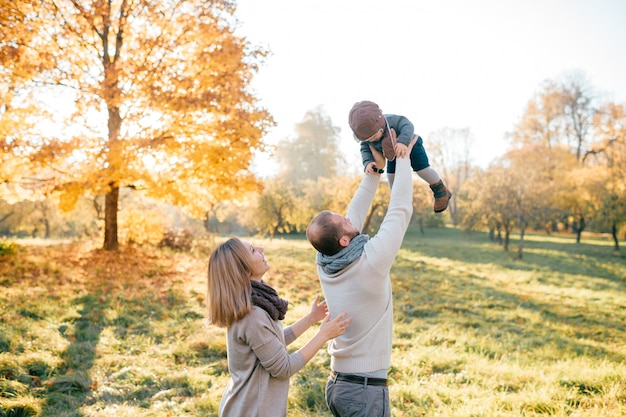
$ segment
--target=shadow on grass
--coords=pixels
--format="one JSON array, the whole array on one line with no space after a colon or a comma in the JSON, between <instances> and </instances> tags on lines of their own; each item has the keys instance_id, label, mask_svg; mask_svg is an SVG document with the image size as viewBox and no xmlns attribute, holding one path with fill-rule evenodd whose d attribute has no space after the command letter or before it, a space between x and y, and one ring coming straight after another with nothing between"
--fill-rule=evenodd
<instances>
[{"instance_id":1,"label":"shadow on grass","mask_svg":"<svg viewBox=\"0 0 626 417\"><path fill-rule=\"evenodd\" d=\"M128 248L118 252L92 251L78 261L73 270L80 270L82 277L73 292L78 295L70 305L76 308L77 316L68 319L58 330L70 343L61 355L62 363L56 376L49 383L41 416L52 416L79 417L84 415L79 409L84 406L103 401L97 386L103 381L94 380L90 375L98 356L98 351L102 330L110 328L117 339L124 341L127 337L142 336L159 344L159 336L153 335L152 320L168 320L181 312L175 307L184 303L183 293L178 291L175 283L170 281L170 270L155 256ZM107 395L103 402L105 406L139 401L131 392L123 395ZM149 397L159 390L159 386L152 386L145 395Z\"/></svg>"},{"instance_id":2,"label":"shadow on grass","mask_svg":"<svg viewBox=\"0 0 626 417\"><path fill-rule=\"evenodd\" d=\"M614 302L606 302L604 298L609 291L618 294L626 292L624 260L605 254L611 251L609 247L590 244L581 245L529 240L526 246L527 256L521 261L512 261L499 245L490 242L485 234L474 233L469 235L453 230L424 236L408 234L403 247L407 252L402 252L395 262L392 272L396 277L394 293L398 315L403 321L428 326L432 325L460 327L482 338L488 338L494 342L492 347L483 346L486 355L505 355L514 352L535 352L546 359L553 353L569 356L590 356L616 362L626 361L623 351L611 348L626 338L626 309ZM509 286L491 276L493 272L517 281ZM442 260L439 264L413 260L412 255ZM528 283L519 279L514 271L530 271ZM474 265L468 271L467 264Z\"/></svg>"},{"instance_id":3,"label":"shadow on grass","mask_svg":"<svg viewBox=\"0 0 626 417\"><path fill-rule=\"evenodd\" d=\"M617 284L626 285L626 255L616 254L611 246L599 241L591 241L587 243L576 243L574 238L533 235L527 235L524 241L523 259L517 260L519 239L511 239L508 252L496 242L490 240L487 233L472 231L463 231L455 229L426 229L426 234L421 234L412 228L406 234L403 244L404 249L415 251L426 256L449 259L470 264L493 264L507 269L525 271L541 270L563 274L578 275L609 280Z\"/></svg>"},{"instance_id":4,"label":"shadow on grass","mask_svg":"<svg viewBox=\"0 0 626 417\"><path fill-rule=\"evenodd\" d=\"M61 412L68 416L68 410L73 410L75 416L83 416L77 409L84 404L91 390L95 388L95 384L89 376L89 371L92 367L96 358L96 349L98 345L102 328L102 320L103 312L108 304L106 298L98 292L77 298L74 303L82 308L79 312L80 316L73 321L74 327L73 332L63 325L58 330L71 342L62 355L63 363L59 369L59 373L49 385L45 406L42 415L57 415Z\"/></svg>"}]
</instances>

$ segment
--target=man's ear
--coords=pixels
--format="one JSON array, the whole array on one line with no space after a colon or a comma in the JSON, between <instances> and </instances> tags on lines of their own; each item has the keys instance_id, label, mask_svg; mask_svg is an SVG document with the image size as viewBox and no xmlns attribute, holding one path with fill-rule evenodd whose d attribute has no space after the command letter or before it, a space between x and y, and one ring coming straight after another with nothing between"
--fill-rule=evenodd
<instances>
[{"instance_id":1,"label":"man's ear","mask_svg":"<svg viewBox=\"0 0 626 417\"><path fill-rule=\"evenodd\" d=\"M339 244L343 247L347 247L349 244L351 239L350 238L348 235L343 235L339 240Z\"/></svg>"}]
</instances>

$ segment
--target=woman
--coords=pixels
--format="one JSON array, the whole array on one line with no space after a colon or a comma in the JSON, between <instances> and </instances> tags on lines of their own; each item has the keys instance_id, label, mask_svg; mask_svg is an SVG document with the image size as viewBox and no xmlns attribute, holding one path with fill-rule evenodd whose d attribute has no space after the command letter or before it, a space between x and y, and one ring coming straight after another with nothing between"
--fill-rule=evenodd
<instances>
[{"instance_id":1,"label":"woman","mask_svg":"<svg viewBox=\"0 0 626 417\"><path fill-rule=\"evenodd\" d=\"M234 237L216 247L210 256L208 271L208 317L212 324L227 328L227 344L228 366L231 377L220 404L219 417L263 417L286 416L289 384L289 378L303 367L327 341L344 333L351 320L343 313L331 320L327 313L326 302L316 297L309 313L292 325L283 329L281 322L287 310L287 301L279 297L274 289L261 280L269 267L261 248ZM312 325L323 319L322 323L317 333L308 343L295 353L289 353L286 347Z\"/></svg>"}]
</instances>

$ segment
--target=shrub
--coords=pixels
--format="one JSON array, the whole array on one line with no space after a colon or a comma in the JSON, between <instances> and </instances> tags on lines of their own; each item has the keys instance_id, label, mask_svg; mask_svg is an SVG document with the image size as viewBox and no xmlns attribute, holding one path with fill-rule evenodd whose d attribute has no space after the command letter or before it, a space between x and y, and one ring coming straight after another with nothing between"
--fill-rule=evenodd
<instances>
[{"instance_id":1,"label":"shrub","mask_svg":"<svg viewBox=\"0 0 626 417\"><path fill-rule=\"evenodd\" d=\"M136 209L129 209L124 211L119 220L120 227L119 229L120 239L125 240L128 244L145 245L154 245L158 243L164 229L163 225L166 221L163 214L153 209L146 209L142 210Z\"/></svg>"},{"instance_id":2,"label":"shrub","mask_svg":"<svg viewBox=\"0 0 626 417\"><path fill-rule=\"evenodd\" d=\"M18 247L15 243L4 240L0 240L0 256L9 255L14 254Z\"/></svg>"},{"instance_id":3,"label":"shrub","mask_svg":"<svg viewBox=\"0 0 626 417\"><path fill-rule=\"evenodd\" d=\"M192 232L186 228L182 230L168 230L163 236L163 237L159 243L159 247L166 247L174 250L187 252L192 248L194 240L194 236Z\"/></svg>"}]
</instances>

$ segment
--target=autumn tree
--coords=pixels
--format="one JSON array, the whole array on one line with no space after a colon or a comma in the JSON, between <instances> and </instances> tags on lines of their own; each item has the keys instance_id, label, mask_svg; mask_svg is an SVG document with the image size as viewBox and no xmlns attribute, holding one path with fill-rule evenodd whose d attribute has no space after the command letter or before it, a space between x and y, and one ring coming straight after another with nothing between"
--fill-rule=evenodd
<instances>
[{"instance_id":1,"label":"autumn tree","mask_svg":"<svg viewBox=\"0 0 626 417\"><path fill-rule=\"evenodd\" d=\"M564 147L550 148L540 144L528 145L509 151L495 162L485 171L480 171L468 182L463 205L463 225L468 228L488 227L504 231L504 249L508 251L511 232L517 227L520 236L516 258L522 259L527 229L547 210L555 205L555 196L561 185L561 178L575 162L574 156ZM490 184L486 191L484 185Z\"/></svg>"},{"instance_id":2,"label":"autumn tree","mask_svg":"<svg viewBox=\"0 0 626 417\"><path fill-rule=\"evenodd\" d=\"M601 201L601 196L604 191L604 172L600 169L593 169L589 167L576 166L569 170L565 170L561 176L560 181L563 187L555 192L553 196L556 207L558 207L567 212L571 231L575 234L577 243L581 242L582 233L599 212Z\"/></svg>"},{"instance_id":3,"label":"autumn tree","mask_svg":"<svg viewBox=\"0 0 626 417\"><path fill-rule=\"evenodd\" d=\"M35 30L26 30L21 23L25 16L34 14L37 6L26 0L17 0L11 2L3 1L0 10L0 197L10 204L14 204L24 199L33 199L37 196L33 193L32 186L41 183L33 174L29 166L28 149L24 144L38 140L37 135L28 136L28 132L38 123L43 122L50 115L46 112L40 111L32 103L22 86L37 72L37 65L42 66L46 64L41 63L37 64L32 61L32 51L13 42L19 36L26 42L33 43ZM26 213L20 213L19 219L25 218ZM15 216L12 222L16 222Z\"/></svg>"},{"instance_id":4,"label":"autumn tree","mask_svg":"<svg viewBox=\"0 0 626 417\"><path fill-rule=\"evenodd\" d=\"M594 90L582 72L573 72L568 74L559 82L552 80L546 80L536 94L528 103L520 122L516 125L511 137L514 146L523 146L529 144L540 144L549 148L565 145L569 147L578 160L581 159L591 140L594 112Z\"/></svg>"},{"instance_id":5,"label":"autumn tree","mask_svg":"<svg viewBox=\"0 0 626 417\"><path fill-rule=\"evenodd\" d=\"M590 220L597 212L603 183L598 183L598 171L589 172L584 168L586 155L594 147L595 131L599 128L593 124L597 109L593 106L597 100L593 89L582 73L574 72L566 75L560 82L549 80L545 81L535 96L530 100L520 121L515 127L511 135L512 141L512 149L523 149L529 146L543 146L547 153L558 159L552 162L564 162L567 157L560 151L566 149L575 159L581 168L566 163L557 174L559 185L554 191L552 200L555 204L552 208L544 205L536 216L542 217L539 223L548 223L548 215L559 215L563 213L570 217L578 239ZM556 149L559 153L553 154Z\"/></svg>"},{"instance_id":6,"label":"autumn tree","mask_svg":"<svg viewBox=\"0 0 626 417\"><path fill-rule=\"evenodd\" d=\"M527 228L533 223L533 219L543 218L542 214L555 205L555 196L562 187L564 174L577 165L573 156L565 146L560 146L548 148L541 145L529 145L509 152L501 159L508 165L508 195L512 204L510 208L515 214L515 222L520 234L520 239L518 247L518 259L522 259L523 255L524 239Z\"/></svg>"},{"instance_id":7,"label":"autumn tree","mask_svg":"<svg viewBox=\"0 0 626 417\"><path fill-rule=\"evenodd\" d=\"M93 211L87 199L81 198L72 212L62 212L55 204L53 199L24 200L10 204L0 198L0 236L55 238L80 237L97 232L97 222Z\"/></svg>"},{"instance_id":8,"label":"autumn tree","mask_svg":"<svg viewBox=\"0 0 626 417\"><path fill-rule=\"evenodd\" d=\"M509 250L510 235L515 224L516 212L512 195L512 179L509 175L507 166L501 161L497 161L484 171L480 171L467 182L464 192L465 197L462 201L462 213L461 226L471 230L478 230L484 227L488 227L492 235L494 230L498 230L498 236L501 237L501 231L504 231L504 237L500 241L505 251ZM489 190L485 192L483 184L489 184Z\"/></svg>"},{"instance_id":9,"label":"autumn tree","mask_svg":"<svg viewBox=\"0 0 626 417\"><path fill-rule=\"evenodd\" d=\"M593 126L594 115L596 111L593 107L594 95L593 89L582 72L574 72L567 76L561 87L565 133L568 144L573 147L576 157L579 162L590 143Z\"/></svg>"},{"instance_id":10,"label":"autumn tree","mask_svg":"<svg viewBox=\"0 0 626 417\"><path fill-rule=\"evenodd\" d=\"M314 180L320 177L332 178L340 172L340 165L343 161L339 147L340 140L339 136L340 128L332 124L332 120L326 115L320 106L315 109L306 112L302 121L296 124L294 136L285 138L279 142L276 151L276 160L279 166L278 177L290 183L296 183L302 180L310 179Z\"/></svg>"},{"instance_id":11,"label":"autumn tree","mask_svg":"<svg viewBox=\"0 0 626 417\"><path fill-rule=\"evenodd\" d=\"M529 100L520 121L515 127L511 135L512 143L515 146L524 146L530 144L540 144L547 147L551 147L561 143L563 136L563 126L561 118L564 112L563 105L563 97L558 85L553 80L545 80L538 93Z\"/></svg>"},{"instance_id":12,"label":"autumn tree","mask_svg":"<svg viewBox=\"0 0 626 417\"><path fill-rule=\"evenodd\" d=\"M613 238L615 251L619 251L619 244L617 234L620 227L626 229L626 108L622 105L611 103L605 103L596 114L594 122L597 139L593 146L585 155L584 160L591 166L604 172L602 188L601 207L602 216L598 219L609 228Z\"/></svg>"},{"instance_id":13,"label":"autumn tree","mask_svg":"<svg viewBox=\"0 0 626 417\"><path fill-rule=\"evenodd\" d=\"M345 214L353 194L358 187L361 177L354 175L339 175L335 177L320 177L315 180L305 180L299 183L301 187L297 199L296 209L294 213L294 221L299 230L305 230L312 218L321 211L328 210Z\"/></svg>"},{"instance_id":14,"label":"autumn tree","mask_svg":"<svg viewBox=\"0 0 626 417\"><path fill-rule=\"evenodd\" d=\"M265 186L262 192L259 196L254 209L249 212L247 223L259 232L272 238L278 233L288 233L293 231L297 228L293 225L292 216L296 206L295 198L292 191L292 187L288 186L282 179L273 178L266 181Z\"/></svg>"},{"instance_id":15,"label":"autumn tree","mask_svg":"<svg viewBox=\"0 0 626 417\"><path fill-rule=\"evenodd\" d=\"M253 220L254 228L273 237L277 233L303 232L319 206L330 207L335 202L344 199L335 199L337 189L346 190L353 181L345 181L338 175L342 158L339 148L339 128L333 125L331 119L326 115L321 107L306 112L302 121L296 124L294 134L282 139L276 146L275 160L279 168L275 178L267 179L265 188L257 200L254 211L258 213ZM315 199L311 199L311 193L315 194ZM336 185L344 183L345 187Z\"/></svg>"},{"instance_id":16,"label":"autumn tree","mask_svg":"<svg viewBox=\"0 0 626 417\"><path fill-rule=\"evenodd\" d=\"M19 0L14 2L3 1L0 25L0 94L0 141L4 158L26 158L34 167L46 167L46 181L53 181L63 207L70 209L81 194L105 195L105 220L104 249L115 249L118 245L118 205L120 188L130 187L146 194L187 208L190 213L200 215L214 202L234 197L259 185L248 169L255 150L263 149L262 137L273 121L266 110L259 107L248 86L266 52L234 34L235 4L227 0L112 0L108 1L60 0L33 3ZM47 112L56 125L38 123Z\"/></svg>"}]
</instances>

